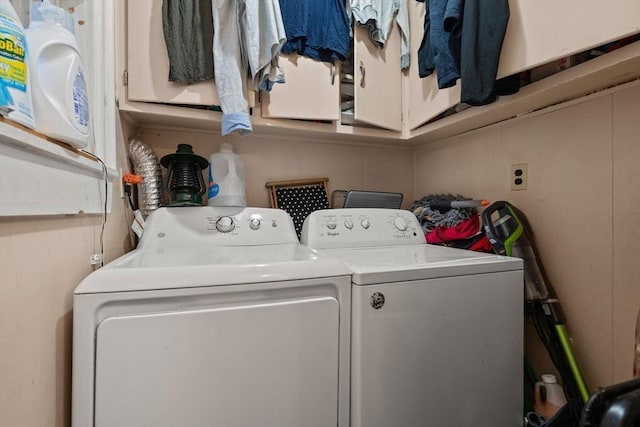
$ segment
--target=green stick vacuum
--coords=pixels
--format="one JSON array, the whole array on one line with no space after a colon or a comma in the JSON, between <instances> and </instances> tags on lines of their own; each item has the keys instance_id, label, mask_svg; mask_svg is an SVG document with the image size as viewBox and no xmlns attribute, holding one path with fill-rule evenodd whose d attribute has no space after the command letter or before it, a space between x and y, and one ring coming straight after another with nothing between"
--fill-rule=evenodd
<instances>
[{"instance_id":1,"label":"green stick vacuum","mask_svg":"<svg viewBox=\"0 0 640 427\"><path fill-rule=\"evenodd\" d=\"M512 205L504 201L498 201L486 207L482 214L482 224L487 237L496 253L504 255L522 258L524 265L525 296L528 310L534 321L537 331L562 379L564 390L571 409L573 419L579 420L584 404L589 398L590 394L575 355L566 326L565 318L558 299L540 263L530 230L523 214Z\"/></svg>"}]
</instances>

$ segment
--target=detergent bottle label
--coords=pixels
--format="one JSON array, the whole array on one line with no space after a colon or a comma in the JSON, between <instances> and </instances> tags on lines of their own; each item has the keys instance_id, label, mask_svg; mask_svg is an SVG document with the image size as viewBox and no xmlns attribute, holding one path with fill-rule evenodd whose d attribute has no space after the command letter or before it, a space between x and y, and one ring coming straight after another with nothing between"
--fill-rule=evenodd
<instances>
[{"instance_id":1,"label":"detergent bottle label","mask_svg":"<svg viewBox=\"0 0 640 427\"><path fill-rule=\"evenodd\" d=\"M87 90L87 86L83 71L78 66L73 83L73 102L74 116L75 120L74 124L77 129L85 134L88 133L90 116L89 113L89 104Z\"/></svg>"},{"instance_id":2,"label":"detergent bottle label","mask_svg":"<svg viewBox=\"0 0 640 427\"><path fill-rule=\"evenodd\" d=\"M219 191L219 186L213 179L213 177L212 166L210 162L209 166L209 170L208 189L208 198L211 199L218 195Z\"/></svg>"},{"instance_id":3,"label":"detergent bottle label","mask_svg":"<svg viewBox=\"0 0 640 427\"><path fill-rule=\"evenodd\" d=\"M6 0L0 0L0 114L25 126L33 129L35 125L33 107L29 82L28 67L29 62L26 39L21 23L10 3Z\"/></svg>"},{"instance_id":4,"label":"detergent bottle label","mask_svg":"<svg viewBox=\"0 0 640 427\"><path fill-rule=\"evenodd\" d=\"M2 86L17 89L23 92L27 91L27 70L26 43L24 35L20 28L16 25L12 18L0 10L0 79Z\"/></svg>"}]
</instances>

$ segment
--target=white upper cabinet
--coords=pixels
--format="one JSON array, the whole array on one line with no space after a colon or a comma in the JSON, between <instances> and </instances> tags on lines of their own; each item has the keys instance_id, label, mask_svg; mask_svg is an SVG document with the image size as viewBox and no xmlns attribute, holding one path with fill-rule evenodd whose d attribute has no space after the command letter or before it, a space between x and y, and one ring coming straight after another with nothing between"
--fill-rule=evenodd
<instances>
[{"instance_id":1,"label":"white upper cabinet","mask_svg":"<svg viewBox=\"0 0 640 427\"><path fill-rule=\"evenodd\" d=\"M127 65L126 69L128 74L127 97L129 101L136 101L175 104L206 105L219 105L217 93L213 79L188 85L175 83L168 80L169 72L169 61L163 32L162 19L162 0L127 0Z\"/></svg>"},{"instance_id":2,"label":"white upper cabinet","mask_svg":"<svg viewBox=\"0 0 640 427\"><path fill-rule=\"evenodd\" d=\"M285 75L285 83L275 84L270 92L261 92L261 113L263 118L282 118L335 121L340 118L340 98L339 71L336 65L324 62L317 61L295 54L290 55L281 55L279 63Z\"/></svg>"},{"instance_id":3,"label":"white upper cabinet","mask_svg":"<svg viewBox=\"0 0 640 427\"><path fill-rule=\"evenodd\" d=\"M460 102L460 86L439 90L435 74L426 78L419 78L417 54L423 36L425 5L414 0L407 0L410 24L410 69L404 72L400 68L400 31L395 22L383 49L371 42L367 28L356 26L354 30L352 61L342 64L325 63L296 55L282 55L280 62L285 74L285 84L275 84L270 92L260 92L259 108L254 109L252 119L257 131L262 128L285 132L317 132L328 136L342 134L350 138L368 140L376 138L390 142L404 138L419 143L441 139L583 95L589 92L625 82L640 76L640 42L618 49L522 87L518 93L501 97L494 103L480 107L475 107L441 118L442 112L449 111ZM169 63L162 27L162 0L130 0L117 3L119 12L119 35L118 72L128 71L128 83L120 88L120 110L139 122L207 129L219 127L220 112L198 106L220 105L213 80L189 85L168 82ZM640 0L509 0L510 16L500 59L498 79L543 65L640 32ZM248 102L253 108L256 97L249 91Z\"/></svg>"},{"instance_id":4,"label":"white upper cabinet","mask_svg":"<svg viewBox=\"0 0 640 427\"><path fill-rule=\"evenodd\" d=\"M634 0L509 0L510 16L498 71L498 79L564 57L640 32L640 1Z\"/></svg>"},{"instance_id":5,"label":"white upper cabinet","mask_svg":"<svg viewBox=\"0 0 640 427\"><path fill-rule=\"evenodd\" d=\"M582 0L509 0L510 17L501 54L497 78L505 77L603 44L615 40L640 32L640 1L620 0L591 0L586 2ZM408 124L409 130L413 130L460 102L460 84L448 89L438 90L435 75L422 79L418 76L417 61L413 61L409 77L406 81L407 85L409 119ZM417 57L417 51L423 34L424 4L413 1L409 2L412 38L412 60Z\"/></svg>"},{"instance_id":6,"label":"white upper cabinet","mask_svg":"<svg viewBox=\"0 0 640 427\"><path fill-rule=\"evenodd\" d=\"M377 47L369 38L368 31L363 27L356 26L353 39L354 53L353 61L354 65L353 83L347 90L344 86L342 92L353 93L353 106L350 108L353 120L349 120L349 124L362 123L399 132L402 128L402 75L400 67L400 32L395 24L384 48ZM280 59L285 75L286 83L275 85L271 92L262 92L261 97L262 108L261 113L263 118L283 118L330 121L338 123L341 117L341 80L338 67L297 55L282 55Z\"/></svg>"}]
</instances>

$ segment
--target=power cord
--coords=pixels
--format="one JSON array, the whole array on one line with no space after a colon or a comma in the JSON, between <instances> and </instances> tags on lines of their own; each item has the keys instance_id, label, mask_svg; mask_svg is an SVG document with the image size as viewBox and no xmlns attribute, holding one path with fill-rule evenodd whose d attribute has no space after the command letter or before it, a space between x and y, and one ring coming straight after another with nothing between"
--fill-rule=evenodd
<instances>
[{"instance_id":1,"label":"power cord","mask_svg":"<svg viewBox=\"0 0 640 427\"><path fill-rule=\"evenodd\" d=\"M102 215L101 229L100 234L99 240L100 250L99 258L95 259L92 256L92 260L100 269L104 264L104 233L105 227L107 220L107 212L108 190L108 173L107 168L104 162L96 155L87 151L80 149L78 151L94 159L99 162L103 170L104 178L104 203Z\"/></svg>"}]
</instances>

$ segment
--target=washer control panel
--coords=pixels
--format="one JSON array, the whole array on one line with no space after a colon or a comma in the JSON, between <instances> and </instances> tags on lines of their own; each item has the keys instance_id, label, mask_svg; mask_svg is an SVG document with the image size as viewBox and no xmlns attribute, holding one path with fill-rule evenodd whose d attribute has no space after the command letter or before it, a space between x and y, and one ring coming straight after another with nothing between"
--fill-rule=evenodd
<instances>
[{"instance_id":1,"label":"washer control panel","mask_svg":"<svg viewBox=\"0 0 640 427\"><path fill-rule=\"evenodd\" d=\"M330 209L314 211L306 218L302 228L301 239L302 243L317 249L328 248L396 245L401 244L418 244L425 243L425 236L417 219L413 213L408 211L399 209L353 208L349 209Z\"/></svg>"},{"instance_id":2,"label":"washer control panel","mask_svg":"<svg viewBox=\"0 0 640 427\"><path fill-rule=\"evenodd\" d=\"M184 246L196 247L200 246L251 245L258 245L292 243L299 243L292 220L287 213L279 209L259 208L228 208L203 206L203 207L161 208L153 212L147 219L143 236L138 246L161 247Z\"/></svg>"}]
</instances>

